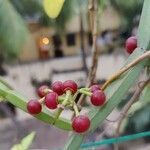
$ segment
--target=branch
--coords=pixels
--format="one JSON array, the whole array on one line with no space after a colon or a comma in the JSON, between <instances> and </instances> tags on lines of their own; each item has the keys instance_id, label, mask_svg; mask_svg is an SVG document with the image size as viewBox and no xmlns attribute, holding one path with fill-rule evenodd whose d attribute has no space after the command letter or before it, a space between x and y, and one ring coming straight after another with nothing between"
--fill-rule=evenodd
<instances>
[{"instance_id":1,"label":"branch","mask_svg":"<svg viewBox=\"0 0 150 150\"><path fill-rule=\"evenodd\" d=\"M138 85L138 89L137 89L132 97L127 104L126 104L121 113L121 115L118 121L118 125L116 131L116 136L117 138L120 134L120 128L122 124L123 121L127 115L126 115L133 104L138 100L141 93L145 87L146 85L150 83L150 78L145 81L141 83L140 88ZM115 150L118 150L118 145L115 145Z\"/></svg>"},{"instance_id":2,"label":"branch","mask_svg":"<svg viewBox=\"0 0 150 150\"><path fill-rule=\"evenodd\" d=\"M92 53L92 66L91 64L89 75L87 81L87 87L88 87L93 83L94 83L95 78L97 69L98 60L99 52L97 48L97 43L98 27L98 0L90 0L89 6L89 10L91 18L92 34L93 38Z\"/></svg>"},{"instance_id":3,"label":"branch","mask_svg":"<svg viewBox=\"0 0 150 150\"><path fill-rule=\"evenodd\" d=\"M150 57L150 51L148 51L146 52L138 58L136 59L132 62L124 67L111 77L105 82L101 89L103 90L111 83L115 80L121 75L134 66L146 58Z\"/></svg>"},{"instance_id":4,"label":"branch","mask_svg":"<svg viewBox=\"0 0 150 150\"><path fill-rule=\"evenodd\" d=\"M92 49L92 64L90 68L89 74L88 75L86 87L88 87L93 83L94 83L95 78L96 76L97 66L98 62L99 52L97 48L97 42L98 26L98 0L89 0L89 5L90 21L91 23L90 24L92 32L92 35L93 39L92 37L93 42ZM82 105L83 101L85 97L86 96L82 95L81 96L78 102L78 105Z\"/></svg>"}]
</instances>

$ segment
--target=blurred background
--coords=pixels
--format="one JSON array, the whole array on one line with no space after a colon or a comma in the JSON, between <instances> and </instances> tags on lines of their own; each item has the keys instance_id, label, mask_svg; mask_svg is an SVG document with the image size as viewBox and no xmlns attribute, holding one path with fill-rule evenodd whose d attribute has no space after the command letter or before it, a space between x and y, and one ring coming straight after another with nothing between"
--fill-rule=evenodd
<instances>
[{"instance_id":1,"label":"blurred background","mask_svg":"<svg viewBox=\"0 0 150 150\"><path fill-rule=\"evenodd\" d=\"M18 91L30 98L37 97L36 90L39 86L45 84L50 86L52 82L57 80L64 81L67 79L75 80L81 88L86 84L86 79L91 62L91 57L92 35L89 25L88 4L88 0L65 0L61 13L56 19L50 19L44 11L43 2L42 0L0 0L0 76L4 79ZM99 0L99 16L98 33L97 46L100 52L100 58L98 64L98 68L96 76L98 83L102 84L107 78L121 67L122 67L129 54L125 53L124 45L125 39L132 35L136 36L142 8L143 0L129 0L129 2L117 0L109 0L103 1ZM45 149L56 150L62 147L68 136L68 133L46 124L42 123L31 116L25 113L6 102L0 102L0 149L6 150L8 149L26 135L32 131L36 131L36 137L32 145L32 149ZM150 129L150 106L144 106L136 113L129 118L127 125L122 134L131 133L135 133L148 130ZM87 141L94 141L103 138L109 138L113 136L113 126L111 122L105 122L104 124L109 124L108 129L109 133L106 132L102 138L100 135L103 130L103 126L98 129L91 135L87 137ZM121 145L121 149L136 150L146 149L147 146L149 150L150 148L147 142L150 139L143 139L129 143ZM122 99L124 104L132 95L134 88L131 88L128 96ZM109 117L113 120L118 117L119 109L116 109L114 113ZM98 148L98 150L109 150L113 149L113 145ZM142 119L142 125L140 123ZM145 120L145 115L147 116Z\"/></svg>"}]
</instances>

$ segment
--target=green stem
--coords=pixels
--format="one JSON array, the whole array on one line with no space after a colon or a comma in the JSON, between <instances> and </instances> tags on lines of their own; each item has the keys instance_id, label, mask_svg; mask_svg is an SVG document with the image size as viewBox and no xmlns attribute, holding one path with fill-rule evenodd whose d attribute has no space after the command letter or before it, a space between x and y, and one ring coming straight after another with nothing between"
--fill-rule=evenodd
<instances>
[{"instance_id":1,"label":"green stem","mask_svg":"<svg viewBox=\"0 0 150 150\"><path fill-rule=\"evenodd\" d=\"M67 104L71 95L72 94L70 90L69 89L66 93L66 96L63 102L62 101L62 106L64 106L64 108ZM60 109L59 107L55 114L55 119L53 124L55 124L55 123L59 117L63 110L64 109L60 107Z\"/></svg>"},{"instance_id":2,"label":"green stem","mask_svg":"<svg viewBox=\"0 0 150 150\"><path fill-rule=\"evenodd\" d=\"M65 100L65 97L61 97L63 96L59 97L61 96L58 97L58 102L61 103Z\"/></svg>"},{"instance_id":3,"label":"green stem","mask_svg":"<svg viewBox=\"0 0 150 150\"><path fill-rule=\"evenodd\" d=\"M93 93L83 90L85 89L81 89L80 88L79 93L83 94L87 96L91 96L92 94Z\"/></svg>"},{"instance_id":4,"label":"green stem","mask_svg":"<svg viewBox=\"0 0 150 150\"><path fill-rule=\"evenodd\" d=\"M75 112L75 115L78 116L79 116L79 111L77 106L75 102L74 101L73 108Z\"/></svg>"},{"instance_id":5,"label":"green stem","mask_svg":"<svg viewBox=\"0 0 150 150\"><path fill-rule=\"evenodd\" d=\"M79 93L79 91L78 91L74 94L73 99L73 103L75 101Z\"/></svg>"},{"instance_id":6,"label":"green stem","mask_svg":"<svg viewBox=\"0 0 150 150\"><path fill-rule=\"evenodd\" d=\"M80 88L80 90L90 91L89 90L91 89L89 88Z\"/></svg>"}]
</instances>

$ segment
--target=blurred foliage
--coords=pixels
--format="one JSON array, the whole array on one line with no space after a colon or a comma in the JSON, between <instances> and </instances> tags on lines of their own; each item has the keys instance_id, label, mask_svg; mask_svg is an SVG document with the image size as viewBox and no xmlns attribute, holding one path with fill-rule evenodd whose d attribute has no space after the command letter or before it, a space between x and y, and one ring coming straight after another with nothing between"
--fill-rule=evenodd
<instances>
[{"instance_id":1,"label":"blurred foliage","mask_svg":"<svg viewBox=\"0 0 150 150\"><path fill-rule=\"evenodd\" d=\"M55 28L58 33L61 33L65 32L65 27L67 22L71 19L73 15L77 13L80 7L80 0L65 0L62 10L59 16L55 19L50 19L46 14L44 11L42 1L40 0L0 0L0 55L1 55L9 61L17 56L19 52L22 48L29 34L25 20L34 20L40 23L41 25L46 26L51 26ZM83 5L82 6L88 2L84 0L82 1Z\"/></svg>"},{"instance_id":2,"label":"blurred foliage","mask_svg":"<svg viewBox=\"0 0 150 150\"><path fill-rule=\"evenodd\" d=\"M143 91L140 97L139 101L138 101L134 104L133 104L128 113L129 115L130 117L125 119L127 120L125 122L126 125L124 125L125 129L125 132L128 133L134 133L141 132L145 131L150 130L150 104L149 106L150 102L150 85L147 85ZM130 115L131 113L132 115L131 117Z\"/></svg>"},{"instance_id":3,"label":"blurred foliage","mask_svg":"<svg viewBox=\"0 0 150 150\"><path fill-rule=\"evenodd\" d=\"M127 32L131 32L133 24L134 21L133 21L136 16L140 15L140 13L141 13L144 0L130 0L126 1L120 0L110 0L111 4L121 16L122 20L123 25L122 23L123 28L125 28L127 30L129 31Z\"/></svg>"},{"instance_id":4,"label":"blurred foliage","mask_svg":"<svg viewBox=\"0 0 150 150\"><path fill-rule=\"evenodd\" d=\"M28 150L33 141L35 136L35 132L31 132L31 133L22 139L21 143L15 145L10 149L13 150Z\"/></svg>"},{"instance_id":5,"label":"blurred foliage","mask_svg":"<svg viewBox=\"0 0 150 150\"><path fill-rule=\"evenodd\" d=\"M59 15L56 19L52 19L48 17L44 10L42 1L40 0L12 0L12 3L16 9L22 16L26 18L37 19L41 25L46 26L50 26L54 27L57 31L58 32L62 32L65 28L66 23L72 18L72 16L76 14L77 7L79 7L79 0L65 0L63 7L60 14ZM88 2L84 0L83 0L84 4Z\"/></svg>"},{"instance_id":6,"label":"blurred foliage","mask_svg":"<svg viewBox=\"0 0 150 150\"><path fill-rule=\"evenodd\" d=\"M51 0L43 0L43 6L44 10L49 17L53 19L57 18L60 13L62 8L65 1L66 0L53 0L55 1Z\"/></svg>"},{"instance_id":7,"label":"blurred foliage","mask_svg":"<svg viewBox=\"0 0 150 150\"><path fill-rule=\"evenodd\" d=\"M86 0L65 0L64 4L63 5L62 9L59 15L56 19L52 19L48 17L45 13L42 13L42 17L40 18L40 22L42 25L51 26L55 28L58 34L60 34L64 33L66 29L66 25L68 21L70 21L73 16L79 14L81 9L83 9L87 11L87 7L88 1Z\"/></svg>"},{"instance_id":8,"label":"blurred foliage","mask_svg":"<svg viewBox=\"0 0 150 150\"><path fill-rule=\"evenodd\" d=\"M16 57L21 48L24 43L27 36L28 31L24 21L23 21L21 17L11 4L9 0L1 1L0 2L0 48L0 55L4 55L2 56L9 59Z\"/></svg>"},{"instance_id":9,"label":"blurred foliage","mask_svg":"<svg viewBox=\"0 0 150 150\"><path fill-rule=\"evenodd\" d=\"M42 1L40 0L11 0L11 2L16 9L21 15L27 17L25 16L36 17L38 15L40 15L42 8Z\"/></svg>"},{"instance_id":10,"label":"blurred foliage","mask_svg":"<svg viewBox=\"0 0 150 150\"><path fill-rule=\"evenodd\" d=\"M126 95L119 104L117 108L120 110L124 107L126 103L130 100L133 95L133 93L130 93L126 94Z\"/></svg>"}]
</instances>

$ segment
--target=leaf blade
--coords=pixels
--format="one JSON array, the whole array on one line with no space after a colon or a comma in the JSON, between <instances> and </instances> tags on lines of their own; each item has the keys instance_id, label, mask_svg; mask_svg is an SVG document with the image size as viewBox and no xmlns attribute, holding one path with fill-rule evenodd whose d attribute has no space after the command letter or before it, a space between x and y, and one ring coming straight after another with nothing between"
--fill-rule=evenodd
<instances>
[{"instance_id":1,"label":"leaf blade","mask_svg":"<svg viewBox=\"0 0 150 150\"><path fill-rule=\"evenodd\" d=\"M27 112L26 105L27 107L27 102L28 98L17 92L9 89L4 85L1 82L0 85L0 95L3 97L12 104L17 107L26 112ZM43 108L42 112L40 114L34 115L34 117L44 122L49 124L53 124L55 116L49 111L45 108ZM56 121L55 125L56 127L66 130L70 131L71 129L72 131L71 122L65 119L61 118L60 118Z\"/></svg>"}]
</instances>

